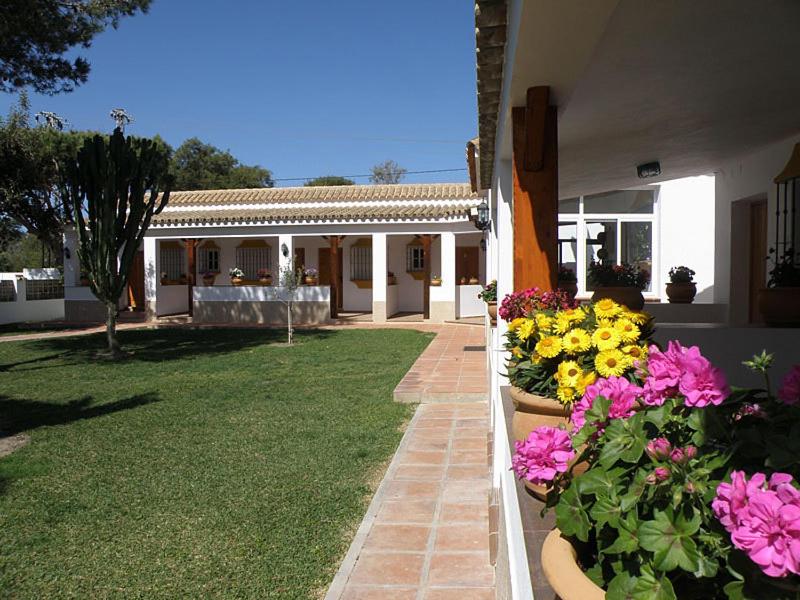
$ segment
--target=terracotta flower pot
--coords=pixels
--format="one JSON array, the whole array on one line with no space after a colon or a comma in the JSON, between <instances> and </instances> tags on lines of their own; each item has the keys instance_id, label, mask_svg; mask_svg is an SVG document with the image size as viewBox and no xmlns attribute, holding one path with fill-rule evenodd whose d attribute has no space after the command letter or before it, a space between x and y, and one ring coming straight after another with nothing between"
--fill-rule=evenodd
<instances>
[{"instance_id":1,"label":"terracotta flower pot","mask_svg":"<svg viewBox=\"0 0 800 600\"><path fill-rule=\"evenodd\" d=\"M305 284L308 285L312 286L317 285L317 278L315 277L306 276L304 279Z\"/></svg>"},{"instance_id":2,"label":"terracotta flower pot","mask_svg":"<svg viewBox=\"0 0 800 600\"><path fill-rule=\"evenodd\" d=\"M479 279L474 277L471 277L469 280L469 284L474 285L479 283Z\"/></svg>"},{"instance_id":3,"label":"terracotta flower pot","mask_svg":"<svg viewBox=\"0 0 800 600\"><path fill-rule=\"evenodd\" d=\"M560 600L603 600L605 596L605 591L594 583L581 569L577 561L577 552L570 542L562 536L560 531L557 527L548 534L542 546L541 563L543 571L548 582Z\"/></svg>"},{"instance_id":4,"label":"terracotta flower pot","mask_svg":"<svg viewBox=\"0 0 800 600\"><path fill-rule=\"evenodd\" d=\"M762 288L758 294L758 306L766 324L774 326L800 326L800 287L778 287L774 288Z\"/></svg>"},{"instance_id":5,"label":"terracotta flower pot","mask_svg":"<svg viewBox=\"0 0 800 600\"><path fill-rule=\"evenodd\" d=\"M83 287L90 286L90 281L88 277L86 277L82 276L81 278L80 276L80 286L85 286Z\"/></svg>"},{"instance_id":6,"label":"terracotta flower pot","mask_svg":"<svg viewBox=\"0 0 800 600\"><path fill-rule=\"evenodd\" d=\"M214 284L215 279L214 275L209 277L203 277L203 282L205 286L213 286Z\"/></svg>"},{"instance_id":7,"label":"terracotta flower pot","mask_svg":"<svg viewBox=\"0 0 800 600\"><path fill-rule=\"evenodd\" d=\"M692 303L697 291L695 282L684 282L680 283L668 283L666 286L666 293L670 303Z\"/></svg>"},{"instance_id":8,"label":"terracotta flower pot","mask_svg":"<svg viewBox=\"0 0 800 600\"><path fill-rule=\"evenodd\" d=\"M271 276L264 276L266 277L261 277L260 276L259 281L262 285L267 286L271 285L273 280Z\"/></svg>"},{"instance_id":9,"label":"terracotta flower pot","mask_svg":"<svg viewBox=\"0 0 800 600\"><path fill-rule=\"evenodd\" d=\"M439 278L432 278L430 281L430 285L434 287L438 287L441 286L442 280Z\"/></svg>"},{"instance_id":10,"label":"terracotta flower pot","mask_svg":"<svg viewBox=\"0 0 800 600\"><path fill-rule=\"evenodd\" d=\"M490 319L492 326L497 324L497 301L488 301L487 304L487 308Z\"/></svg>"},{"instance_id":11,"label":"terracotta flower pot","mask_svg":"<svg viewBox=\"0 0 800 600\"><path fill-rule=\"evenodd\" d=\"M644 306L644 297L639 289L631 287L600 287L594 293L591 300L594 302L604 298L609 298L633 311L641 311Z\"/></svg>"},{"instance_id":12,"label":"terracotta flower pot","mask_svg":"<svg viewBox=\"0 0 800 600\"><path fill-rule=\"evenodd\" d=\"M558 281L558 289L566 292L570 300L574 300L578 292L577 282L571 281Z\"/></svg>"},{"instance_id":13,"label":"terracotta flower pot","mask_svg":"<svg viewBox=\"0 0 800 600\"><path fill-rule=\"evenodd\" d=\"M235 286L239 286L243 285L244 280L242 279L244 278L236 277L231 277L231 284Z\"/></svg>"},{"instance_id":14,"label":"terracotta flower pot","mask_svg":"<svg viewBox=\"0 0 800 600\"><path fill-rule=\"evenodd\" d=\"M390 285L396 285L397 283L397 277L393 275L387 278L387 284Z\"/></svg>"}]
</instances>

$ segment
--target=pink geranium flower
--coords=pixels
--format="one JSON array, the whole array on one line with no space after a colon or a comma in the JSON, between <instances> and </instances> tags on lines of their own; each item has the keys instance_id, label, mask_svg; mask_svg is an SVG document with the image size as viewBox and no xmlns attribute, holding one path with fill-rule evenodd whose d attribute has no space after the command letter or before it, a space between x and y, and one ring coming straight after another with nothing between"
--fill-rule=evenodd
<instances>
[{"instance_id":1,"label":"pink geranium flower","mask_svg":"<svg viewBox=\"0 0 800 600\"><path fill-rule=\"evenodd\" d=\"M784 473L773 474L768 481L763 473L755 473L749 482L743 472L733 470L730 483L721 483L717 489L717 496L711 504L715 514L730 534L734 546L744 551L769 577L784 577L792 573L800 575L800 492L795 487L791 476Z\"/></svg>"},{"instance_id":2,"label":"pink geranium flower","mask_svg":"<svg viewBox=\"0 0 800 600\"><path fill-rule=\"evenodd\" d=\"M598 396L602 396L611 400L611 404L609 408L609 419L624 419L634 414L634 407L638 398L642 395L642 388L621 377L612 376L606 379L601 378L591 385L587 387L582 398L573 408L571 420L575 432L582 428L585 422L585 412L589 410Z\"/></svg>"},{"instance_id":3,"label":"pink geranium flower","mask_svg":"<svg viewBox=\"0 0 800 600\"><path fill-rule=\"evenodd\" d=\"M569 433L564 430L552 427L543 426L534 429L525 441L515 441L515 452L512 458L512 467L517 476L537 484L544 484L553 480L557 474L566 472L569 467L569 461L574 458L575 452L572 446Z\"/></svg>"},{"instance_id":4,"label":"pink geranium flower","mask_svg":"<svg viewBox=\"0 0 800 600\"><path fill-rule=\"evenodd\" d=\"M783 379L781 386L778 392L778 398L786 404L793 405L800 403L800 365L794 365L787 375Z\"/></svg>"},{"instance_id":5,"label":"pink geranium flower","mask_svg":"<svg viewBox=\"0 0 800 600\"><path fill-rule=\"evenodd\" d=\"M649 441L645 449L647 454L652 458L658 460L664 460L671 456L672 447L669 441L665 438L661 437Z\"/></svg>"}]
</instances>

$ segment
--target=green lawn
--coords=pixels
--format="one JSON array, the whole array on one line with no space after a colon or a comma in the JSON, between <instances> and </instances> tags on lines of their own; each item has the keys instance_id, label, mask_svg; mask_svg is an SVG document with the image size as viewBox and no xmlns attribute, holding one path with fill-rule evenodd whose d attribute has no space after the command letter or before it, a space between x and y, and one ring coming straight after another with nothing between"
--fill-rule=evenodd
<instances>
[{"instance_id":1,"label":"green lawn","mask_svg":"<svg viewBox=\"0 0 800 600\"><path fill-rule=\"evenodd\" d=\"M58 338L42 341L0 343L0 429L8 433L27 431L32 439L28 446L0 460L0 597L27 598L179 597L312 598L327 587L364 512L376 478L395 449L410 408L392 402L392 390L432 336L408 330L299 331L297 346L284 347L282 331L242 330L146 330L121 332L121 341L135 356L119 365L95 361L94 352L103 345L101 336Z\"/></svg>"}]
</instances>

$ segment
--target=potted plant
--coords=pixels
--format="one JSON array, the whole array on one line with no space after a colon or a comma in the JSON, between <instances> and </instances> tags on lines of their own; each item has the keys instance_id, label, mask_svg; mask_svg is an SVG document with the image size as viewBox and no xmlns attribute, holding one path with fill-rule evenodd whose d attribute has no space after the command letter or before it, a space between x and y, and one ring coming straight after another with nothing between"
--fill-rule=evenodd
<instances>
[{"instance_id":1,"label":"potted plant","mask_svg":"<svg viewBox=\"0 0 800 600\"><path fill-rule=\"evenodd\" d=\"M185 273L181 273L179 276L179 281L178 279L179 284L184 285L188 283L187 275Z\"/></svg>"},{"instance_id":2,"label":"potted plant","mask_svg":"<svg viewBox=\"0 0 800 600\"><path fill-rule=\"evenodd\" d=\"M682 598L796 598L800 592L800 565L791 550L800 536L800 490L797 485L800 468L796 431L800 424L800 365L794 366L774 398L767 373L773 357L764 353L745 364L765 376L765 389L731 391L723 374L702 355L698 347L686 348L674 340L664 352L654 347L642 371L641 385L621 377L599 379L571 414L572 431L541 426L517 447L511 463L518 477L550 486L546 507L555 510L557 529L549 535L542 548L542 567L550 585L562 600L645 598L671 599ZM584 462L583 473L573 465Z\"/></svg>"},{"instance_id":3,"label":"potted plant","mask_svg":"<svg viewBox=\"0 0 800 600\"><path fill-rule=\"evenodd\" d=\"M230 281L232 285L237 286L241 286L244 281L245 273L240 268L236 267L232 267L229 271Z\"/></svg>"},{"instance_id":4,"label":"potted plant","mask_svg":"<svg viewBox=\"0 0 800 600\"><path fill-rule=\"evenodd\" d=\"M311 286L317 285L318 281L318 273L317 269L311 268L305 270L304 275L304 281L306 285L313 285Z\"/></svg>"},{"instance_id":5,"label":"potted plant","mask_svg":"<svg viewBox=\"0 0 800 600\"><path fill-rule=\"evenodd\" d=\"M202 272L201 275L203 282L204 286L213 286L214 284L217 273L213 271L208 270Z\"/></svg>"},{"instance_id":6,"label":"potted plant","mask_svg":"<svg viewBox=\"0 0 800 600\"><path fill-rule=\"evenodd\" d=\"M619 265L614 265L604 262L591 261L588 271L588 280L591 287L596 288L591 300L596 301L603 298L610 298L632 310L637 311L642 309L644 305L644 299L642 292L650 281L650 273L634 265L623 263Z\"/></svg>"},{"instance_id":7,"label":"potted plant","mask_svg":"<svg viewBox=\"0 0 800 600\"><path fill-rule=\"evenodd\" d=\"M669 274L670 283L666 284L666 292L670 303L692 303L696 293L696 285L693 279L695 271L685 266L678 266L670 269Z\"/></svg>"},{"instance_id":8,"label":"potted plant","mask_svg":"<svg viewBox=\"0 0 800 600\"><path fill-rule=\"evenodd\" d=\"M90 286L90 280L87 273L82 271L80 274L80 276L79 280L80 286Z\"/></svg>"},{"instance_id":9,"label":"potted plant","mask_svg":"<svg viewBox=\"0 0 800 600\"><path fill-rule=\"evenodd\" d=\"M267 286L272 285L273 281L272 275L268 269L258 269L257 274L259 281L262 285Z\"/></svg>"},{"instance_id":10,"label":"potted plant","mask_svg":"<svg viewBox=\"0 0 800 600\"><path fill-rule=\"evenodd\" d=\"M440 276L436 275L431 275L430 281L430 285L436 287L437 287L441 286L442 282L442 280Z\"/></svg>"},{"instance_id":11,"label":"potted plant","mask_svg":"<svg viewBox=\"0 0 800 600\"><path fill-rule=\"evenodd\" d=\"M387 284L390 285L396 285L397 283L397 278L395 274L391 271L387 271Z\"/></svg>"},{"instance_id":12,"label":"potted plant","mask_svg":"<svg viewBox=\"0 0 800 600\"><path fill-rule=\"evenodd\" d=\"M486 303L491 325L496 325L497 321L497 281L493 280L482 289L478 294L478 298L482 300Z\"/></svg>"},{"instance_id":13,"label":"potted plant","mask_svg":"<svg viewBox=\"0 0 800 600\"><path fill-rule=\"evenodd\" d=\"M800 325L800 259L792 248L786 248L782 256L778 257L775 248L770 248L770 256L775 255L773 268L769 271L769 280L766 288L759 290L758 299L758 305L765 322L770 325L779 326L795 326Z\"/></svg>"},{"instance_id":14,"label":"potted plant","mask_svg":"<svg viewBox=\"0 0 800 600\"><path fill-rule=\"evenodd\" d=\"M557 285L558 289L565 291L571 300L574 300L578 292L577 277L573 269L560 265L557 278Z\"/></svg>"},{"instance_id":15,"label":"potted plant","mask_svg":"<svg viewBox=\"0 0 800 600\"><path fill-rule=\"evenodd\" d=\"M631 312L610 299L603 299L586 307L579 307L561 290L546 292L534 288L506 296L499 309L499 316L509 322L505 345L509 355L506 367L515 409L512 421L513 439L520 441L526 439L531 431L538 426L566 427L574 404L598 378L611 376L632 377L638 365L647 354L647 342L652 333L652 319L645 313ZM529 488L541 496L545 489L529 483Z\"/></svg>"},{"instance_id":16,"label":"potted plant","mask_svg":"<svg viewBox=\"0 0 800 600\"><path fill-rule=\"evenodd\" d=\"M161 285L168 285L171 283L166 272L162 272L160 275L160 281Z\"/></svg>"},{"instance_id":17,"label":"potted plant","mask_svg":"<svg viewBox=\"0 0 800 600\"><path fill-rule=\"evenodd\" d=\"M475 277L470 277L468 281L469 284L471 285L475 285L479 284L479 278Z\"/></svg>"}]
</instances>

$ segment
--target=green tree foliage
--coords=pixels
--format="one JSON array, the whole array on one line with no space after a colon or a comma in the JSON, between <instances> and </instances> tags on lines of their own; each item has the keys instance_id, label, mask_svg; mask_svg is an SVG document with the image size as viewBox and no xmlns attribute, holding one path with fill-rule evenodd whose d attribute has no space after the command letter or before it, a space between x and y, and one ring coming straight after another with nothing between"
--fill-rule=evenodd
<instances>
[{"instance_id":1,"label":"green tree foliage","mask_svg":"<svg viewBox=\"0 0 800 600\"><path fill-rule=\"evenodd\" d=\"M175 190L234 189L272 187L274 184L270 170L262 167L242 165L230 152L221 150L196 138L189 138L175 152L172 158L171 170L175 178Z\"/></svg>"},{"instance_id":2,"label":"green tree foliage","mask_svg":"<svg viewBox=\"0 0 800 600\"><path fill-rule=\"evenodd\" d=\"M159 213L168 203L172 178L169 172L169 154L158 141L126 136L117 128L110 137L98 135L85 141L76 158L64 165L75 218L79 244L78 253L82 267L88 274L92 291L96 297L105 303L107 311L106 329L109 355L114 359L122 355L116 335L117 302L126 285L131 264L154 215Z\"/></svg>"},{"instance_id":3,"label":"green tree foliage","mask_svg":"<svg viewBox=\"0 0 800 600\"><path fill-rule=\"evenodd\" d=\"M321 176L307 181L304 185L307 186L344 186L355 185L355 181L344 177L332 175L325 176Z\"/></svg>"},{"instance_id":4,"label":"green tree foliage","mask_svg":"<svg viewBox=\"0 0 800 600\"><path fill-rule=\"evenodd\" d=\"M374 184L398 184L405 176L408 170L398 165L394 160L387 160L382 163L377 164L371 168L370 182Z\"/></svg>"},{"instance_id":5,"label":"green tree foliage","mask_svg":"<svg viewBox=\"0 0 800 600\"><path fill-rule=\"evenodd\" d=\"M87 80L91 65L82 57L66 58L65 54L78 47L88 48L95 36L110 26L116 28L121 18L148 11L151 0L4 0L0 5L0 91L11 92L30 85L41 94L53 94L70 91Z\"/></svg>"},{"instance_id":6,"label":"green tree foliage","mask_svg":"<svg viewBox=\"0 0 800 600\"><path fill-rule=\"evenodd\" d=\"M19 272L26 268L39 268L56 266L56 259L45 245L33 235L24 233L17 229L18 237L6 237L0 240L0 272ZM0 229L4 228L0 224Z\"/></svg>"}]
</instances>

